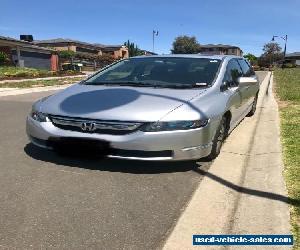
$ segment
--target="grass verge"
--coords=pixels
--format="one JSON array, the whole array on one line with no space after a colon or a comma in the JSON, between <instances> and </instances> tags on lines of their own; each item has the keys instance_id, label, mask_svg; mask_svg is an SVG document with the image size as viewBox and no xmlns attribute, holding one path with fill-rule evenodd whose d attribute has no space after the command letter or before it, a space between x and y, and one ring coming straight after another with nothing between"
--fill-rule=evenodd
<instances>
[{"instance_id":1,"label":"grass verge","mask_svg":"<svg viewBox=\"0 0 300 250\"><path fill-rule=\"evenodd\" d=\"M294 249L300 249L300 208L299 204L300 200L300 68L295 68L293 69L277 69L274 71L275 87L276 94L279 101L279 106L281 125L281 138L283 149L283 158L285 167L284 172L289 198L294 201L291 206L291 221L292 229L295 240Z\"/></svg>"},{"instance_id":2,"label":"grass verge","mask_svg":"<svg viewBox=\"0 0 300 250\"><path fill-rule=\"evenodd\" d=\"M0 69L0 80L11 79L33 78L44 77L59 76L70 75L74 75L81 74L80 72L72 71L51 71L38 69L32 68L8 66L1 66Z\"/></svg>"}]
</instances>

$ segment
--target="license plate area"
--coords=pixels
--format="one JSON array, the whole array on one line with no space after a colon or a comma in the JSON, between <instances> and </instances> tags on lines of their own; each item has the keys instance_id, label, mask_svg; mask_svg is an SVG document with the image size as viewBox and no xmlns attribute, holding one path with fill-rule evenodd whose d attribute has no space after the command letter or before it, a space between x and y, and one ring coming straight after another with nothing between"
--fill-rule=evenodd
<instances>
[{"instance_id":1,"label":"license plate area","mask_svg":"<svg viewBox=\"0 0 300 250\"><path fill-rule=\"evenodd\" d=\"M65 138L53 138L49 139L50 146L54 148L55 150L63 152L78 154L84 153L85 154L89 153L91 154L98 153L96 154L107 155L109 152L109 144L107 141L91 139L87 138L77 138L67 137Z\"/></svg>"}]
</instances>

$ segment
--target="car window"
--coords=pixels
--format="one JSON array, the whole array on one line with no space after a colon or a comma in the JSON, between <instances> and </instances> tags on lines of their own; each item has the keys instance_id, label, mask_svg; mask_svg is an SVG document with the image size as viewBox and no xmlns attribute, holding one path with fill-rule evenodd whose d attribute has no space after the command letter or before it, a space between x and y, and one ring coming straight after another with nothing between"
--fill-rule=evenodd
<instances>
[{"instance_id":1,"label":"car window","mask_svg":"<svg viewBox=\"0 0 300 250\"><path fill-rule=\"evenodd\" d=\"M146 83L149 87L149 84L158 84L166 86L178 85L179 84L187 86L192 85L207 86L213 83L222 60L209 58L167 57L141 57L139 58L130 58L119 62L110 67L109 67L85 81L88 84L115 83L126 83L130 82L130 84L139 83L137 84Z\"/></svg>"},{"instance_id":2,"label":"car window","mask_svg":"<svg viewBox=\"0 0 300 250\"><path fill-rule=\"evenodd\" d=\"M242 69L241 68L237 61L238 60L233 59L229 61L227 65L226 72L224 77L224 81L226 81L232 86L237 86L237 79L243 75Z\"/></svg>"},{"instance_id":3,"label":"car window","mask_svg":"<svg viewBox=\"0 0 300 250\"><path fill-rule=\"evenodd\" d=\"M134 69L134 66L129 64L127 64L123 62L122 65L122 67L119 67L114 70L109 71L106 76L106 79L109 80L117 80L125 78L131 75Z\"/></svg>"},{"instance_id":4,"label":"car window","mask_svg":"<svg viewBox=\"0 0 300 250\"><path fill-rule=\"evenodd\" d=\"M243 76L248 77L249 77L255 74L251 67L249 65L245 60L241 59L238 60L238 61L241 67L243 72Z\"/></svg>"}]
</instances>

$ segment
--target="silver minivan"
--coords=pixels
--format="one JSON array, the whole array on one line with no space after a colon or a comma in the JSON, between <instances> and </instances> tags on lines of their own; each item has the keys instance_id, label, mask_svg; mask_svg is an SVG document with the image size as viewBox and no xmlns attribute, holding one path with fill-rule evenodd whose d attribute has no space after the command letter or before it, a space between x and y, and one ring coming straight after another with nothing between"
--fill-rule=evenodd
<instances>
[{"instance_id":1,"label":"silver minivan","mask_svg":"<svg viewBox=\"0 0 300 250\"><path fill-rule=\"evenodd\" d=\"M187 55L140 56L119 61L101 70L84 81L75 84L55 94L40 100L33 104L32 110L27 119L27 133L32 143L43 148L58 150L66 149L93 152L113 158L144 160L195 160L205 157L212 160L218 156L223 142L226 137L245 116L252 116L255 112L259 88L258 79L247 61L242 57L222 55L214 56L195 55Z\"/></svg>"}]
</instances>

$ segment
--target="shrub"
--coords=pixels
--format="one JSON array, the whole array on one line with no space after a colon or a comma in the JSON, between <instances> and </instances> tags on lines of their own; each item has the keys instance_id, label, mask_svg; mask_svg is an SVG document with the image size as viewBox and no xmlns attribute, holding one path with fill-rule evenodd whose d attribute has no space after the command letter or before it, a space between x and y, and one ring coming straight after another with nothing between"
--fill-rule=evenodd
<instances>
[{"instance_id":1,"label":"shrub","mask_svg":"<svg viewBox=\"0 0 300 250\"><path fill-rule=\"evenodd\" d=\"M73 58L76 54L76 52L69 50L62 50L64 51L59 51L58 54L60 58L69 59Z\"/></svg>"},{"instance_id":2,"label":"shrub","mask_svg":"<svg viewBox=\"0 0 300 250\"><path fill-rule=\"evenodd\" d=\"M8 60L8 55L4 52L0 51L0 65L4 65Z\"/></svg>"},{"instance_id":3,"label":"shrub","mask_svg":"<svg viewBox=\"0 0 300 250\"><path fill-rule=\"evenodd\" d=\"M281 66L284 68L294 68L297 66L295 64L291 63L286 63Z\"/></svg>"},{"instance_id":4,"label":"shrub","mask_svg":"<svg viewBox=\"0 0 300 250\"><path fill-rule=\"evenodd\" d=\"M96 61L98 66L101 68L113 63L114 62L118 59L114 59L111 55L107 54L103 54L103 55L97 57Z\"/></svg>"}]
</instances>

